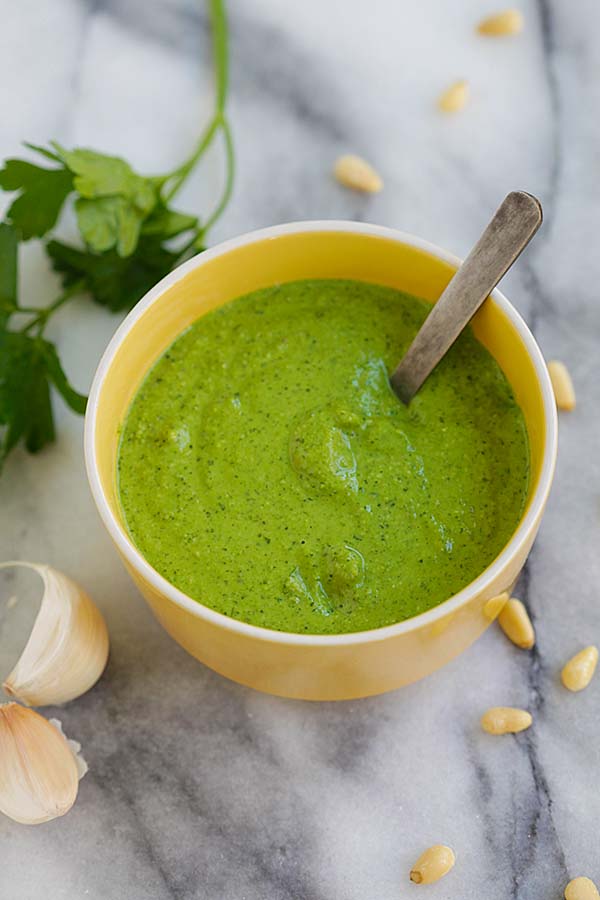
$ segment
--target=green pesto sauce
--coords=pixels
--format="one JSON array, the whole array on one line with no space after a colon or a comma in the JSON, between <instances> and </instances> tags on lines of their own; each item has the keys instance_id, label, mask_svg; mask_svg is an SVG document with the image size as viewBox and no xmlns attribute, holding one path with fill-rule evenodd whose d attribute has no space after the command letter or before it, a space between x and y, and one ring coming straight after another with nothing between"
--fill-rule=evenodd
<instances>
[{"instance_id":1,"label":"green pesto sauce","mask_svg":"<svg viewBox=\"0 0 600 900\"><path fill-rule=\"evenodd\" d=\"M278 285L246 295L201 318L177 339L152 368L133 401L122 430L118 463L120 500L130 534L143 555L167 579L191 597L228 616L271 629L318 634L352 632L390 625L434 607L467 585L491 563L511 537L524 507L528 488L529 450L524 417L499 366L468 329L463 333L407 409L390 390L387 374L401 357L430 309L424 301L388 288L354 281L308 280Z\"/></svg>"}]
</instances>

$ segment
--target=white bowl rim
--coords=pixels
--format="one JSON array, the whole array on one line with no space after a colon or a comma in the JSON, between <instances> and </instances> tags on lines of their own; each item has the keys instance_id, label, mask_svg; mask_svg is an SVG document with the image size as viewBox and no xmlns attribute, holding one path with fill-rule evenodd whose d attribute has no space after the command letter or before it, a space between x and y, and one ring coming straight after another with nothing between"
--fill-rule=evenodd
<instances>
[{"instance_id":1,"label":"white bowl rim","mask_svg":"<svg viewBox=\"0 0 600 900\"><path fill-rule=\"evenodd\" d=\"M185 262L158 282L132 309L117 329L100 360L90 391L84 428L84 451L87 474L94 500L104 524L123 557L156 591L192 614L217 626L257 640L279 644L322 647L361 644L387 640L434 623L461 608L476 594L484 592L524 544L542 511L551 487L557 452L557 412L549 374L540 349L524 320L504 295L497 288L489 295L517 330L532 360L541 390L545 418L544 455L539 481L527 513L502 551L480 575L456 594L429 610L396 624L364 631L329 635L320 635L277 631L253 625L224 615L187 596L156 571L145 559L129 538L108 504L99 476L96 454L96 415L103 383L118 350L125 337L150 306L166 291L196 268L240 247L287 235L311 232L341 232L381 238L414 247L456 267L462 262L455 255L421 238L389 227L344 220L310 220L277 225L253 231L223 242Z\"/></svg>"}]
</instances>

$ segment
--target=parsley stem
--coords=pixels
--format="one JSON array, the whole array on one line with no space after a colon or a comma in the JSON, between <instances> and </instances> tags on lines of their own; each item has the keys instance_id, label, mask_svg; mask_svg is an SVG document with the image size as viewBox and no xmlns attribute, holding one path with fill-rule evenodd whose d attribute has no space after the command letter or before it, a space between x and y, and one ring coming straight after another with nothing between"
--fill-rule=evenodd
<instances>
[{"instance_id":1,"label":"parsley stem","mask_svg":"<svg viewBox=\"0 0 600 900\"><path fill-rule=\"evenodd\" d=\"M36 316L19 331L22 333L28 333L33 327L38 326L38 334L42 333L49 317L60 307L75 295L81 293L85 288L85 281L79 280L70 286L55 300L49 306L39 309L22 307L18 312L35 312Z\"/></svg>"},{"instance_id":2,"label":"parsley stem","mask_svg":"<svg viewBox=\"0 0 600 900\"><path fill-rule=\"evenodd\" d=\"M231 129L227 120L223 119L221 126L225 145L226 161L226 179L224 188L219 203L206 222L201 232L207 232L220 217L229 202L232 193L235 173L235 162L233 142Z\"/></svg>"},{"instance_id":3,"label":"parsley stem","mask_svg":"<svg viewBox=\"0 0 600 900\"><path fill-rule=\"evenodd\" d=\"M181 188L199 160L211 144L220 126L220 116L215 116L203 134L198 146L191 157L186 161L182 165L167 176L166 180L176 179L173 184L163 197L165 203L169 203Z\"/></svg>"},{"instance_id":4,"label":"parsley stem","mask_svg":"<svg viewBox=\"0 0 600 900\"><path fill-rule=\"evenodd\" d=\"M215 71L216 89L216 113L224 117L229 85L228 25L223 0L210 0L210 15L212 27L213 50Z\"/></svg>"},{"instance_id":5,"label":"parsley stem","mask_svg":"<svg viewBox=\"0 0 600 900\"><path fill-rule=\"evenodd\" d=\"M220 199L216 207L205 223L194 232L191 237L181 249L178 256L177 265L185 259L192 248L203 249L198 247L198 242L208 231L221 215L228 203L232 193L235 168L235 161L233 144L231 132L228 122L224 120L221 126L225 143L227 176L225 185Z\"/></svg>"},{"instance_id":6,"label":"parsley stem","mask_svg":"<svg viewBox=\"0 0 600 900\"><path fill-rule=\"evenodd\" d=\"M213 141L218 132L222 131L225 139L226 153L226 182L222 197L216 209L202 229L203 233L213 224L223 211L231 195L234 174L233 147L230 127L225 112L229 83L228 28L224 0L209 0L210 15L212 27L212 40L215 78L215 110L212 120L204 131L196 148L188 159L166 177L167 181L175 180L164 196L165 204L173 199Z\"/></svg>"}]
</instances>

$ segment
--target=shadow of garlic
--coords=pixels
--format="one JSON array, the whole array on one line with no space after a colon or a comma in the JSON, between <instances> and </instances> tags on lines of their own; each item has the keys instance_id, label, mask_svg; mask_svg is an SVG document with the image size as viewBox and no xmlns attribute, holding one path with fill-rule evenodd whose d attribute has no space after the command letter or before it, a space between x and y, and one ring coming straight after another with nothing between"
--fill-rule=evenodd
<instances>
[{"instance_id":1,"label":"shadow of garlic","mask_svg":"<svg viewBox=\"0 0 600 900\"><path fill-rule=\"evenodd\" d=\"M43 579L44 591L40 608L27 643L16 665L2 686L7 694L27 706L12 702L0 705L0 811L16 821L25 824L39 824L63 815L70 810L77 796L79 779L87 772L87 765L79 754L81 745L65 737L58 719L49 721L29 707L35 705L58 705L79 697L95 684L106 666L109 648L108 633L102 616L87 594L71 579L49 566L25 562L0 563L0 568L22 566L33 569Z\"/></svg>"}]
</instances>

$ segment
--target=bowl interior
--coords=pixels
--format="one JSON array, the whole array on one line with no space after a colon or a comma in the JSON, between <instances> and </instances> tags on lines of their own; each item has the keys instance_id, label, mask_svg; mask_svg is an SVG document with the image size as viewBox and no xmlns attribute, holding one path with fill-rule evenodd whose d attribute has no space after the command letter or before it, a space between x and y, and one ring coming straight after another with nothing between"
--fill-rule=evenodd
<instances>
[{"instance_id":1,"label":"bowl interior","mask_svg":"<svg viewBox=\"0 0 600 900\"><path fill-rule=\"evenodd\" d=\"M116 467L119 430L133 396L149 368L175 338L200 316L240 295L275 283L307 278L341 278L363 280L396 288L435 302L454 273L456 266L423 248L382 234L337 230L275 230L230 243L196 258L159 284L132 312L113 340L97 375L92 398L90 439L93 443L94 463L101 490L124 539L131 545L121 515L117 492ZM531 449L531 475L527 515L540 480L545 451L546 419L540 382L526 342L504 307L505 301L489 298L472 321L476 336L494 356L510 382L526 419Z\"/></svg>"}]
</instances>

